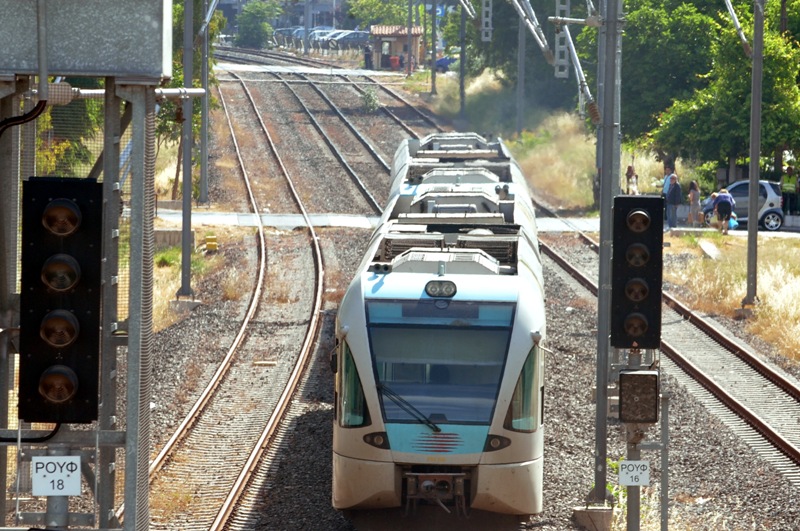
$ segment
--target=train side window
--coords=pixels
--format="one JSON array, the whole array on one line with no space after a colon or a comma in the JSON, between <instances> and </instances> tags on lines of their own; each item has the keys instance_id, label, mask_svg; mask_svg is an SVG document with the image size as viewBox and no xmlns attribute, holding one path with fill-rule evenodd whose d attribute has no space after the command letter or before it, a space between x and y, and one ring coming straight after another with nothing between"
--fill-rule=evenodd
<instances>
[{"instance_id":1,"label":"train side window","mask_svg":"<svg viewBox=\"0 0 800 531\"><path fill-rule=\"evenodd\" d=\"M504 424L505 428L513 431L526 432L534 432L540 424L537 417L539 410L537 406L537 395L542 391L537 383L537 371L538 347L534 347L530 352L521 372L514 390Z\"/></svg>"},{"instance_id":2,"label":"train side window","mask_svg":"<svg viewBox=\"0 0 800 531\"><path fill-rule=\"evenodd\" d=\"M342 367L338 374L339 380L339 388L337 408L337 416L340 427L360 427L369 425L371 422L362 384L351 352L348 343L344 341L342 351Z\"/></svg>"}]
</instances>

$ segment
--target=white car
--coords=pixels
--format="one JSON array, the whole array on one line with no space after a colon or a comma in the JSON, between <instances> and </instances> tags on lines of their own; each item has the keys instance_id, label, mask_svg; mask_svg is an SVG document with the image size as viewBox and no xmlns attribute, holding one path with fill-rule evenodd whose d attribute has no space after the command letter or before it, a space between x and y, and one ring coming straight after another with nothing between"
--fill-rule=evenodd
<instances>
[{"instance_id":1,"label":"white car","mask_svg":"<svg viewBox=\"0 0 800 531\"><path fill-rule=\"evenodd\" d=\"M759 184L758 203L758 223L769 231L777 231L784 225L784 214L782 208L782 196L779 182L760 180ZM736 213L739 223L747 223L748 218L750 180L741 180L729 184L725 187L735 200L734 212ZM711 225L715 220L711 196L701 202L701 207L707 225Z\"/></svg>"}]
</instances>

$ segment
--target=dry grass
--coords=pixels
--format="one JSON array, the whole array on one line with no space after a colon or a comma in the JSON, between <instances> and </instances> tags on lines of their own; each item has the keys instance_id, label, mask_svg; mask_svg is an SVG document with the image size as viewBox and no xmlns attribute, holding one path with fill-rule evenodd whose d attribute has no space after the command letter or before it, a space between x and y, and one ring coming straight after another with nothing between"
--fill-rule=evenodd
<instances>
[{"instance_id":1,"label":"dry grass","mask_svg":"<svg viewBox=\"0 0 800 531\"><path fill-rule=\"evenodd\" d=\"M691 257L685 261L685 267L664 270L664 280L685 287L689 304L700 311L734 317L748 291L747 265L748 251L746 238L732 235L724 236L716 232L709 232L700 237L688 236L667 239L671 245L664 250L668 254L683 254ZM758 239L756 286L758 302L753 308L754 315L747 323L747 331L776 346L781 353L789 359L798 360L800 349L800 305L795 303L800 295L800 240L761 233ZM700 239L712 244L721 251L718 261L707 257L700 248Z\"/></svg>"},{"instance_id":2,"label":"dry grass","mask_svg":"<svg viewBox=\"0 0 800 531\"><path fill-rule=\"evenodd\" d=\"M585 207L593 203L592 181L596 172L595 167L595 140L587 136L584 125L577 116L569 114L561 114L547 117L533 133L533 138L528 140L525 134L516 142L511 143L512 149L534 192L547 201L562 208L568 209Z\"/></svg>"},{"instance_id":3,"label":"dry grass","mask_svg":"<svg viewBox=\"0 0 800 531\"><path fill-rule=\"evenodd\" d=\"M156 333L185 318L189 312L176 310L171 304L181 287L181 263L182 259L180 246L157 251L154 261L153 329ZM202 300L210 295L203 293L199 287L203 278L208 275L220 274L221 297L225 300L237 300L249 293L252 287L246 271L246 263L226 264L223 253L208 253L196 252L192 255L190 286L195 292L195 298ZM216 227L213 231L221 248L233 245L250 245L245 241L252 233L252 227Z\"/></svg>"},{"instance_id":4,"label":"dry grass","mask_svg":"<svg viewBox=\"0 0 800 531\"><path fill-rule=\"evenodd\" d=\"M175 176L177 165L178 142L162 145L159 151L156 163L155 176L155 187L157 196L161 199L169 199L171 196L171 192Z\"/></svg>"}]
</instances>

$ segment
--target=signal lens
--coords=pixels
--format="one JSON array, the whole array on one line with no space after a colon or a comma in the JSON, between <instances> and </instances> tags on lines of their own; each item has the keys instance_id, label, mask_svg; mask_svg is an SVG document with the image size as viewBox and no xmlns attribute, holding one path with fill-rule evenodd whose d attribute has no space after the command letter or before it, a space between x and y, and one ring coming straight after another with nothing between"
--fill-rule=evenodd
<instances>
[{"instance_id":1,"label":"signal lens","mask_svg":"<svg viewBox=\"0 0 800 531\"><path fill-rule=\"evenodd\" d=\"M635 233L642 233L646 231L650 228L651 220L649 213L645 210L637 209L631 211L627 216L626 221L628 228Z\"/></svg>"},{"instance_id":2,"label":"signal lens","mask_svg":"<svg viewBox=\"0 0 800 531\"><path fill-rule=\"evenodd\" d=\"M626 251L626 260L629 265L633 267L643 267L650 261L650 252L647 246L641 243L637 243L629 246Z\"/></svg>"},{"instance_id":3,"label":"signal lens","mask_svg":"<svg viewBox=\"0 0 800 531\"><path fill-rule=\"evenodd\" d=\"M71 369L63 365L57 365L47 368L40 378L39 385L39 393L47 400L54 403L63 403L71 399L77 393L78 385L78 379L76 373Z\"/></svg>"},{"instance_id":4,"label":"signal lens","mask_svg":"<svg viewBox=\"0 0 800 531\"><path fill-rule=\"evenodd\" d=\"M649 288L647 282L641 278L633 278L626 283L625 290L625 296L630 300L634 302L641 302L645 300L649 294Z\"/></svg>"},{"instance_id":5,"label":"signal lens","mask_svg":"<svg viewBox=\"0 0 800 531\"><path fill-rule=\"evenodd\" d=\"M75 258L66 254L56 254L47 259L42 268L41 275L41 279L48 288L58 292L65 292L70 290L76 286L80 279L81 272L79 264Z\"/></svg>"},{"instance_id":6,"label":"signal lens","mask_svg":"<svg viewBox=\"0 0 800 531\"><path fill-rule=\"evenodd\" d=\"M632 313L625 317L623 325L627 335L635 338L643 336L647 331L649 326L647 318L642 313Z\"/></svg>"},{"instance_id":7,"label":"signal lens","mask_svg":"<svg viewBox=\"0 0 800 531\"><path fill-rule=\"evenodd\" d=\"M75 203L67 199L57 199L50 202L43 212L42 219L42 223L47 230L56 235L63 236L68 236L76 232L80 226L82 219L81 211Z\"/></svg>"},{"instance_id":8,"label":"signal lens","mask_svg":"<svg viewBox=\"0 0 800 531\"><path fill-rule=\"evenodd\" d=\"M73 343L77 337L79 332L79 324L77 319L71 312L64 310L56 310L47 314L42 321L40 329L40 335L43 340L51 346L58 348L65 347Z\"/></svg>"}]
</instances>

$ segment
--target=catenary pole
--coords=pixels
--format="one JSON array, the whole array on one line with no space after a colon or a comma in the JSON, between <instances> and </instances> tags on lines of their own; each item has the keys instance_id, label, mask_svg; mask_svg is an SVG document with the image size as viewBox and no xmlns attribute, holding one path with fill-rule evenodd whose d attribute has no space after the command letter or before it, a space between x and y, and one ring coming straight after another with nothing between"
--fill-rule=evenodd
<instances>
[{"instance_id":1,"label":"catenary pole","mask_svg":"<svg viewBox=\"0 0 800 531\"><path fill-rule=\"evenodd\" d=\"M764 10L765 0L754 0L754 38L752 63L751 96L750 139L749 194L748 221L747 294L741 304L746 305L753 305L757 300L757 264L758 196L759 184L761 137L762 88L763 68Z\"/></svg>"}]
</instances>

